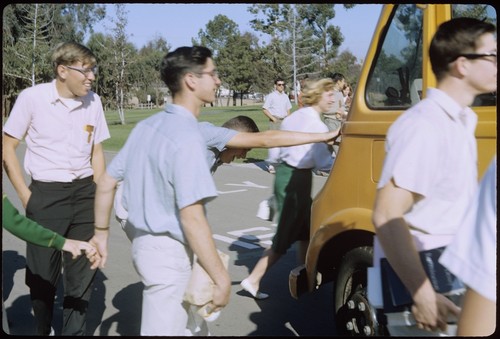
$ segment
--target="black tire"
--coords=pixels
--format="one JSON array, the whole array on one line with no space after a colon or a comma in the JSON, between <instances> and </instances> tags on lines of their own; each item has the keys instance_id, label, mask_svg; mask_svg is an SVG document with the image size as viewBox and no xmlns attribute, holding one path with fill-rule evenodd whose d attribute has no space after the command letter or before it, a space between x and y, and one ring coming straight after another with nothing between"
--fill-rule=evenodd
<instances>
[{"instance_id":1,"label":"black tire","mask_svg":"<svg viewBox=\"0 0 500 339\"><path fill-rule=\"evenodd\" d=\"M336 327L339 335L350 336L373 336L386 334L385 328L378 323L376 315L376 310L372 308L367 299L367 268L372 266L373 256L373 248L367 246L352 249L345 254L337 271L336 278L333 285Z\"/></svg>"}]
</instances>

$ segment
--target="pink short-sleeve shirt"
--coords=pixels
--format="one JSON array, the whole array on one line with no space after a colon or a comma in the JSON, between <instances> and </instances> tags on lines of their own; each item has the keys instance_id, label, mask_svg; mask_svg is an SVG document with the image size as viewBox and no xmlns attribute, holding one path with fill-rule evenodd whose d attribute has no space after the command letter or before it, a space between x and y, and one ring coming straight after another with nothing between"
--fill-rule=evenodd
<instances>
[{"instance_id":1,"label":"pink short-sleeve shirt","mask_svg":"<svg viewBox=\"0 0 500 339\"><path fill-rule=\"evenodd\" d=\"M93 92L89 92L86 96L74 99L61 98L58 94L54 81L48 83L40 84L26 89L21 92L3 129L5 133L19 140L25 139L27 146L24 162L24 166L26 173L36 180L47 182L69 182L75 179L88 177L93 174L91 163L92 146L102 142L110 136L99 96Z\"/></svg>"}]
</instances>

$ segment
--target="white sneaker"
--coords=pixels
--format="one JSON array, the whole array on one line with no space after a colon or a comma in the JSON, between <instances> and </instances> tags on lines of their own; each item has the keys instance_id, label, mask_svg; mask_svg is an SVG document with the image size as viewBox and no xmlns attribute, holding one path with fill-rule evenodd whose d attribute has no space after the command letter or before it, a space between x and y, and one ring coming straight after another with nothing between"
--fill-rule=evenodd
<instances>
[{"instance_id":1,"label":"white sneaker","mask_svg":"<svg viewBox=\"0 0 500 339\"><path fill-rule=\"evenodd\" d=\"M275 169L273 165L269 165L268 168L268 172L272 174L275 174Z\"/></svg>"}]
</instances>

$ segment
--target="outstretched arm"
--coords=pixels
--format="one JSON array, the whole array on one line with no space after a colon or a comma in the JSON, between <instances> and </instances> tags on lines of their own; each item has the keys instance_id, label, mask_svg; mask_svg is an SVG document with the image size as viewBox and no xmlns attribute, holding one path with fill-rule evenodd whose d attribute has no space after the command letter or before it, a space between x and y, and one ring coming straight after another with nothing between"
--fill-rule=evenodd
<instances>
[{"instance_id":1,"label":"outstretched arm","mask_svg":"<svg viewBox=\"0 0 500 339\"><path fill-rule=\"evenodd\" d=\"M235 135L226 145L227 147L236 148L263 148L282 147L299 145L311 143L323 142L328 143L333 142L335 138L339 135L340 130L332 131L324 133L309 133L288 131L276 130L270 130L256 133L241 132Z\"/></svg>"},{"instance_id":2,"label":"outstretched arm","mask_svg":"<svg viewBox=\"0 0 500 339\"><path fill-rule=\"evenodd\" d=\"M17 237L27 242L40 246L54 248L58 250L66 251L71 253L74 259L80 255L85 251L87 258L94 264L90 267L93 269L97 268L100 260L100 257L94 247L87 242L63 238L63 236L43 226L21 214L10 202L6 195L3 195L2 208L2 226L7 230Z\"/></svg>"}]
</instances>

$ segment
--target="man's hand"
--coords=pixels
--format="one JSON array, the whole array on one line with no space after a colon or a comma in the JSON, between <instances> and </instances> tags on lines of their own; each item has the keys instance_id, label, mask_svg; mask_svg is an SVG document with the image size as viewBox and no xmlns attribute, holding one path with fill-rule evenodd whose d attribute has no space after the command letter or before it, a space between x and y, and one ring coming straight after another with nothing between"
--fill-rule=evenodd
<instances>
[{"instance_id":1,"label":"man's hand","mask_svg":"<svg viewBox=\"0 0 500 339\"><path fill-rule=\"evenodd\" d=\"M89 241L90 244L94 246L97 250L100 256L101 257L100 262L98 267L102 269L103 268L104 268L107 261L108 253L107 249L107 245L109 234L109 230L105 231L96 229L94 237Z\"/></svg>"},{"instance_id":2,"label":"man's hand","mask_svg":"<svg viewBox=\"0 0 500 339\"><path fill-rule=\"evenodd\" d=\"M412 307L412 312L418 327L425 330L432 331L440 330L442 331L446 331L449 314L458 318L460 312L460 308L447 298L444 295L435 293L429 281L427 281L422 288L418 290L414 297L414 304Z\"/></svg>"},{"instance_id":3,"label":"man's hand","mask_svg":"<svg viewBox=\"0 0 500 339\"><path fill-rule=\"evenodd\" d=\"M217 311L221 309L226 306L229 302L231 289L231 280L226 270L224 277L220 277L214 287L213 292L213 299L211 302L213 306L213 311Z\"/></svg>"},{"instance_id":4,"label":"man's hand","mask_svg":"<svg viewBox=\"0 0 500 339\"><path fill-rule=\"evenodd\" d=\"M95 269L100 265L101 257L98 252L96 248L87 242L70 239L66 239L63 246L62 250L72 253L72 258L75 259L84 251L88 259L92 264L91 269Z\"/></svg>"}]
</instances>

